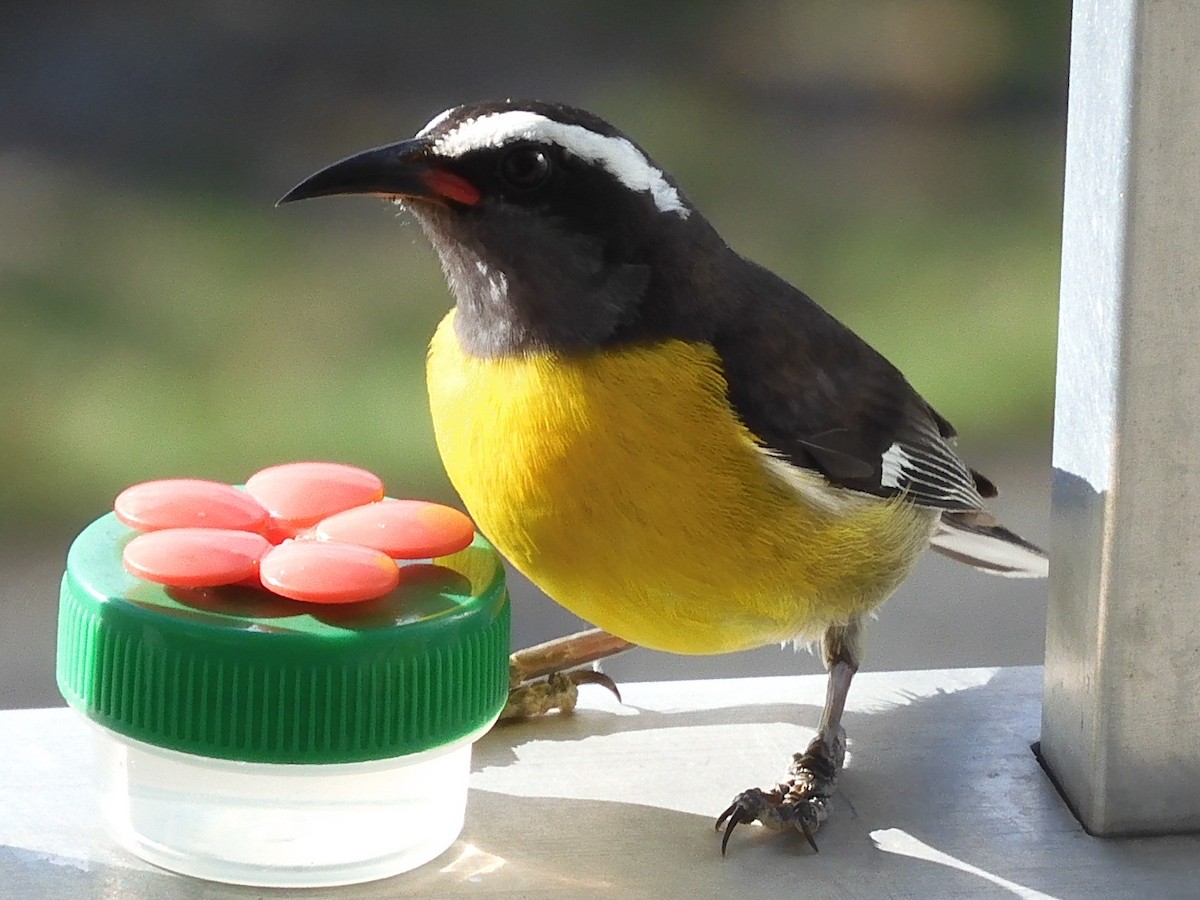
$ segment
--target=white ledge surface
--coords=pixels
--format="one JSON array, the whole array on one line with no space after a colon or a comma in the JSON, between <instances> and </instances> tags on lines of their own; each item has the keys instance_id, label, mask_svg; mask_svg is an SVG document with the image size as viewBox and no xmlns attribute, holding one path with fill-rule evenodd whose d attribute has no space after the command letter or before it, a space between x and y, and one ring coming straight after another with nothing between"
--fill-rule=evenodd
<instances>
[{"instance_id":1,"label":"white ledge surface","mask_svg":"<svg viewBox=\"0 0 1200 900\"><path fill-rule=\"evenodd\" d=\"M1100 840L1084 833L1044 775L1029 747L1038 737L1042 672L1038 667L860 674L854 683L846 717L851 752L815 855L798 834L776 835L756 826L738 828L723 859L713 821L739 790L772 785L811 737L824 695L824 678L812 676L623 685L624 706L587 687L578 714L498 728L477 743L466 827L450 851L419 870L371 884L335 889L278 891L220 885L166 873L114 847L99 829L90 787L87 730L65 709L0 711L0 896L19 898L364 898L488 896L525 897L927 898L934 897L1194 897L1200 894L1200 836Z\"/></svg>"}]
</instances>

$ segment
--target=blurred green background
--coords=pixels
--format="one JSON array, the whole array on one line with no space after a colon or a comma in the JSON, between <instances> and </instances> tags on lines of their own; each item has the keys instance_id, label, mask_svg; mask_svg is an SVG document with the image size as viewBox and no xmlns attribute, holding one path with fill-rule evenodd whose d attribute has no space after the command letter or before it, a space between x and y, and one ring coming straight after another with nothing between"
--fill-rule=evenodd
<instances>
[{"instance_id":1,"label":"blurred green background","mask_svg":"<svg viewBox=\"0 0 1200 900\"><path fill-rule=\"evenodd\" d=\"M434 256L415 227L383 204L351 199L273 209L274 200L300 178L347 153L410 135L445 106L502 95L556 99L592 109L626 130L665 166L732 245L798 284L885 353L964 435L963 448L1046 455L1052 404L1069 4L1066 0L931 0L496 4L239 0L99 4L9 2L0 16L0 175L6 190L0 221L0 457L9 460L0 491L0 609L11 624L24 603L51 610L65 543L125 486L144 479L187 475L236 482L263 465L305 458L341 460L376 470L394 494L454 500L437 459L423 393L423 347L449 302Z\"/></svg>"}]
</instances>

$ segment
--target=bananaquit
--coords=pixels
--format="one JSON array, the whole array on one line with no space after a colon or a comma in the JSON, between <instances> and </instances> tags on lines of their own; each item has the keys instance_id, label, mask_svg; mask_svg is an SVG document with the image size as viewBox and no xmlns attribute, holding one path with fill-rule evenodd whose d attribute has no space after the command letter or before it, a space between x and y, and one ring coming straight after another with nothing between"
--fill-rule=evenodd
<instances>
[{"instance_id":1,"label":"bananaquit","mask_svg":"<svg viewBox=\"0 0 1200 900\"><path fill-rule=\"evenodd\" d=\"M983 506L996 488L959 459L952 428L889 362L800 291L731 249L660 166L618 129L590 113L556 104L507 100L453 108L432 119L414 138L351 156L299 183L281 202L338 194L372 194L406 206L433 244L456 302L431 339L427 384L438 447L450 478L480 529L514 565L560 604L625 642L682 654L724 653L778 642L820 640L830 688L817 735L776 788L743 791L717 821L725 845L737 824L757 820L774 829L798 829L813 843L846 751L840 717L858 660L864 618L896 590L926 546L985 571L1022 578L1046 575L1045 553L998 524Z\"/></svg>"}]
</instances>

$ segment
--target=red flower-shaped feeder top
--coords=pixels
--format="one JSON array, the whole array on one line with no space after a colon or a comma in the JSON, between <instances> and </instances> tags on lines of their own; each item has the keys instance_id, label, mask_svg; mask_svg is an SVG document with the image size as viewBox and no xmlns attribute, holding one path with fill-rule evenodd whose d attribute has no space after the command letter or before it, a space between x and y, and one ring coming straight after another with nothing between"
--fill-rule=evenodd
<instances>
[{"instance_id":1,"label":"red flower-shaped feeder top","mask_svg":"<svg viewBox=\"0 0 1200 900\"><path fill-rule=\"evenodd\" d=\"M400 577L397 561L427 559L448 555L466 548L474 540L474 523L460 511L432 502L384 498L383 481L367 470L335 463L301 462L266 468L249 477L243 490L223 483L192 479L173 479L141 483L124 490L113 503L117 519L140 533L123 550L124 567L135 576L170 587L191 588L247 583L294 600L318 603L351 603L380 597L397 587Z\"/></svg>"}]
</instances>

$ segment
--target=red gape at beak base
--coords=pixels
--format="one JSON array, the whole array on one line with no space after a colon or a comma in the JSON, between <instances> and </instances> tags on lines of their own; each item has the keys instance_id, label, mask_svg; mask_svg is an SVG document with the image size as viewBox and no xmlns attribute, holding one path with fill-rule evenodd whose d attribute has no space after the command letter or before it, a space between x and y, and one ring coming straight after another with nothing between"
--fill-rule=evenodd
<instances>
[{"instance_id":1,"label":"red gape at beak base","mask_svg":"<svg viewBox=\"0 0 1200 900\"><path fill-rule=\"evenodd\" d=\"M482 194L479 189L461 176L439 169L428 169L419 176L434 195L468 206L473 206L479 203L482 198Z\"/></svg>"}]
</instances>

